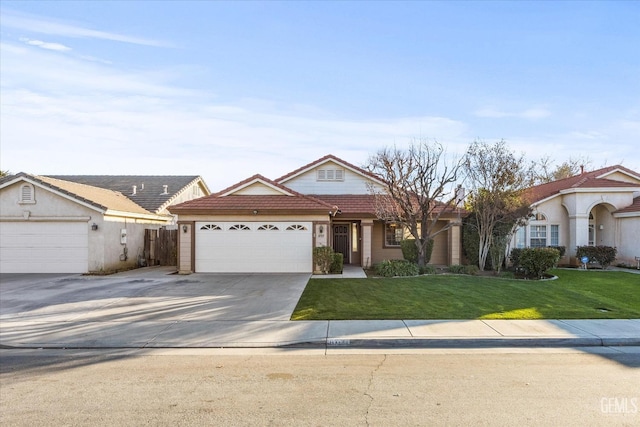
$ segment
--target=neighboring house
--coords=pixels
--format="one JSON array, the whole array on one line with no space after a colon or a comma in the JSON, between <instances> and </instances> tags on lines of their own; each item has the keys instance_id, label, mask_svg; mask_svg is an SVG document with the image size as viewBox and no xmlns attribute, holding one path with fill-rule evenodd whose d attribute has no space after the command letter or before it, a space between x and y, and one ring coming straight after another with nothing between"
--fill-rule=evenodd
<instances>
[{"instance_id":1,"label":"neighboring house","mask_svg":"<svg viewBox=\"0 0 640 427\"><path fill-rule=\"evenodd\" d=\"M635 257L640 256L640 174L622 166L616 165L532 187L527 193L535 213L527 226L519 229L514 236L511 247L519 248L528 247L566 246L565 263L577 264L576 253L577 246L600 245L616 247L618 251L617 261L635 265Z\"/></svg>"},{"instance_id":2,"label":"neighboring house","mask_svg":"<svg viewBox=\"0 0 640 427\"><path fill-rule=\"evenodd\" d=\"M201 197L211 193L202 178L196 175L182 176L139 176L129 175L121 176L99 175L50 175L49 177L116 191L121 193L148 211L162 215L169 215L168 206Z\"/></svg>"},{"instance_id":3,"label":"neighboring house","mask_svg":"<svg viewBox=\"0 0 640 427\"><path fill-rule=\"evenodd\" d=\"M208 189L199 177L120 177L114 176L90 177L96 181L125 183L134 178L145 188L141 191L130 191L126 193L77 182L70 179L64 179L20 173L0 179L0 273L82 273L114 270L135 266L144 248L145 229L156 229L175 224L175 218L165 209L169 204L208 194ZM173 189L146 184L152 182L162 182L176 185ZM177 183L186 183L180 188Z\"/></svg>"},{"instance_id":4,"label":"neighboring house","mask_svg":"<svg viewBox=\"0 0 640 427\"><path fill-rule=\"evenodd\" d=\"M329 154L274 181L257 174L213 195L169 207L171 213L178 214L179 234L178 266L181 273L200 272L300 272L311 273L313 269L312 253L314 247L329 246L343 254L345 263L367 267L386 259L402 259L400 241L406 235L400 226L378 220L375 214L374 196L370 194L368 185L384 189L384 184L379 177ZM461 255L460 226L456 226L436 236L431 264L459 264ZM442 217L442 227L449 222L460 223L459 211Z\"/></svg>"}]
</instances>

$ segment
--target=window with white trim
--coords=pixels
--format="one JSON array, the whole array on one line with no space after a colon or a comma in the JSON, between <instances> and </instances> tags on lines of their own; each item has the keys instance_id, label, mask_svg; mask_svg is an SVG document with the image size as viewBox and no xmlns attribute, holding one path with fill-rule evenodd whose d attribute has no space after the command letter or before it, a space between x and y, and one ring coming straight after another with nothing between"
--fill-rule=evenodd
<instances>
[{"instance_id":1,"label":"window with white trim","mask_svg":"<svg viewBox=\"0 0 640 427\"><path fill-rule=\"evenodd\" d=\"M385 223L385 238L384 242L386 247L399 247L404 237L404 230L403 226L399 223L393 222Z\"/></svg>"},{"instance_id":2,"label":"window with white trim","mask_svg":"<svg viewBox=\"0 0 640 427\"><path fill-rule=\"evenodd\" d=\"M551 224L553 225L550 225L550 246L559 246L559 225L555 224Z\"/></svg>"},{"instance_id":3,"label":"window with white trim","mask_svg":"<svg viewBox=\"0 0 640 427\"><path fill-rule=\"evenodd\" d=\"M521 227L519 228L518 228L515 234L515 248L525 248L526 246L526 227Z\"/></svg>"},{"instance_id":4,"label":"window with white trim","mask_svg":"<svg viewBox=\"0 0 640 427\"><path fill-rule=\"evenodd\" d=\"M26 183L20 187L19 204L35 204L35 191L33 185Z\"/></svg>"},{"instance_id":5,"label":"window with white trim","mask_svg":"<svg viewBox=\"0 0 640 427\"><path fill-rule=\"evenodd\" d=\"M530 245L532 248L541 247L547 247L547 230L546 225L531 225L530 228Z\"/></svg>"}]
</instances>

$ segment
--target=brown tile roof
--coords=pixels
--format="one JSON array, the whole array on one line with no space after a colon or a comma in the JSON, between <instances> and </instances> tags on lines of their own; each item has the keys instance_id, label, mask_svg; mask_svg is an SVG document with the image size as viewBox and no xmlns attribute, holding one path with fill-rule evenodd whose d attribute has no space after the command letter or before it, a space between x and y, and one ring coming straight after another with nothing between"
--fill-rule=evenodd
<instances>
[{"instance_id":1,"label":"brown tile roof","mask_svg":"<svg viewBox=\"0 0 640 427\"><path fill-rule=\"evenodd\" d=\"M568 190L572 188L628 188L639 187L640 185L601 177L606 175L616 170L620 170L635 176L640 176L640 175L629 169L623 167L619 165L615 165L563 179L542 184L529 188L525 193L531 203L545 199L559 193L564 190Z\"/></svg>"},{"instance_id":2,"label":"brown tile roof","mask_svg":"<svg viewBox=\"0 0 640 427\"><path fill-rule=\"evenodd\" d=\"M127 197L150 212L157 212L161 211L193 183L201 182L205 190L205 193L209 193L209 189L200 176L194 175L183 176L163 175L49 175L48 177L106 189L122 193ZM132 194L133 186L136 186L136 194ZM167 193L163 192L166 185Z\"/></svg>"},{"instance_id":3,"label":"brown tile roof","mask_svg":"<svg viewBox=\"0 0 640 427\"><path fill-rule=\"evenodd\" d=\"M321 200L332 206L337 206L341 211L343 215L351 215L355 214L362 215L369 215L375 218L375 196L367 194L363 195L313 195L314 198Z\"/></svg>"},{"instance_id":4,"label":"brown tile roof","mask_svg":"<svg viewBox=\"0 0 640 427\"><path fill-rule=\"evenodd\" d=\"M151 213L135 203L119 192L63 180L42 176L23 174L23 175L50 188L71 196L101 209L106 210L112 210L137 214L151 214Z\"/></svg>"},{"instance_id":5,"label":"brown tile roof","mask_svg":"<svg viewBox=\"0 0 640 427\"><path fill-rule=\"evenodd\" d=\"M375 200L376 196L369 194L365 195L313 195L313 197L338 207L342 213L342 215L354 215L376 217ZM461 208L450 210L450 213L466 215L467 211ZM443 211L445 206L444 204L439 204L435 210L435 214Z\"/></svg>"},{"instance_id":6,"label":"brown tile roof","mask_svg":"<svg viewBox=\"0 0 640 427\"><path fill-rule=\"evenodd\" d=\"M630 205L622 209L618 210L613 213L640 213L640 196L633 199L633 203Z\"/></svg>"},{"instance_id":7,"label":"brown tile roof","mask_svg":"<svg viewBox=\"0 0 640 427\"><path fill-rule=\"evenodd\" d=\"M382 178L372 173L343 160L331 154L329 154L295 170L275 180L277 182L281 183L285 182L289 179L301 173L325 162L329 160L332 160L338 163L340 163L356 171L361 174L378 181L382 182Z\"/></svg>"}]
</instances>

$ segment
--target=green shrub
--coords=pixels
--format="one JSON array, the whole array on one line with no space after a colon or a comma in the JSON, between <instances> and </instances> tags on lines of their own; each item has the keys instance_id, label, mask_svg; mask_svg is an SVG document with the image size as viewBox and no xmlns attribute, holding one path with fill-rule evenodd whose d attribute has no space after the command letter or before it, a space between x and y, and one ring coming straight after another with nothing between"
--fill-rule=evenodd
<instances>
[{"instance_id":1,"label":"green shrub","mask_svg":"<svg viewBox=\"0 0 640 427\"><path fill-rule=\"evenodd\" d=\"M323 246L313 248L313 255L314 265L316 265L319 271L325 274L329 273L330 270L334 261L334 252L331 247Z\"/></svg>"},{"instance_id":2,"label":"green shrub","mask_svg":"<svg viewBox=\"0 0 640 427\"><path fill-rule=\"evenodd\" d=\"M465 266L461 265L452 265L448 267L448 271L451 273L456 274L465 274Z\"/></svg>"},{"instance_id":3,"label":"green shrub","mask_svg":"<svg viewBox=\"0 0 640 427\"><path fill-rule=\"evenodd\" d=\"M406 239L401 242L401 249L403 254L403 258L408 261L415 263L418 263L418 250L415 243L415 239ZM433 239L429 239L425 249L425 264L429 263L432 253L433 249L434 241Z\"/></svg>"},{"instance_id":4,"label":"green shrub","mask_svg":"<svg viewBox=\"0 0 640 427\"><path fill-rule=\"evenodd\" d=\"M436 274L436 268L430 265L425 265L427 266L419 267L419 274Z\"/></svg>"},{"instance_id":5,"label":"green shrub","mask_svg":"<svg viewBox=\"0 0 640 427\"><path fill-rule=\"evenodd\" d=\"M547 246L550 248L557 249L559 252L559 256L562 257L565 255L566 251L566 247L564 246Z\"/></svg>"},{"instance_id":6,"label":"green shrub","mask_svg":"<svg viewBox=\"0 0 640 427\"><path fill-rule=\"evenodd\" d=\"M617 248L608 246L578 246L577 249L577 255L578 259L579 259L585 256L589 258L590 261L596 261L605 269L615 260L617 253Z\"/></svg>"},{"instance_id":7,"label":"green shrub","mask_svg":"<svg viewBox=\"0 0 640 427\"><path fill-rule=\"evenodd\" d=\"M522 248L513 248L511 251L510 255L510 259L513 266L516 270L520 268L521 267L520 262L520 257L523 250Z\"/></svg>"},{"instance_id":8,"label":"green shrub","mask_svg":"<svg viewBox=\"0 0 640 427\"><path fill-rule=\"evenodd\" d=\"M373 266L377 275L384 277L407 276L414 276L418 275L419 270L417 265L406 260L385 260Z\"/></svg>"},{"instance_id":9,"label":"green shrub","mask_svg":"<svg viewBox=\"0 0 640 427\"><path fill-rule=\"evenodd\" d=\"M332 262L330 268L330 273L335 274L341 274L343 271L343 259L344 257L342 253L338 252L334 252L333 255Z\"/></svg>"},{"instance_id":10,"label":"green shrub","mask_svg":"<svg viewBox=\"0 0 640 427\"><path fill-rule=\"evenodd\" d=\"M545 273L556 265L560 258L559 251L553 248L526 248L521 251L519 258L519 262L520 266L524 271L527 277L534 278L542 278Z\"/></svg>"},{"instance_id":11,"label":"green shrub","mask_svg":"<svg viewBox=\"0 0 640 427\"><path fill-rule=\"evenodd\" d=\"M474 265L465 265L464 268L464 274L471 275L475 276L475 275L479 274L480 271L478 266Z\"/></svg>"},{"instance_id":12,"label":"green shrub","mask_svg":"<svg viewBox=\"0 0 640 427\"><path fill-rule=\"evenodd\" d=\"M448 267L448 271L451 273L455 274L459 274L476 275L479 273L479 267L475 265L452 265Z\"/></svg>"}]
</instances>

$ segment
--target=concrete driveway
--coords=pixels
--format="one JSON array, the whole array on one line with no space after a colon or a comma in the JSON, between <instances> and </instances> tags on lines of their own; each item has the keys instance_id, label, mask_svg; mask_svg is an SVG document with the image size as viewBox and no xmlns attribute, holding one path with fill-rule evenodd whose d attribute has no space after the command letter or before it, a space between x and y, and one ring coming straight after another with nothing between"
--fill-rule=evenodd
<instances>
[{"instance_id":1,"label":"concrete driveway","mask_svg":"<svg viewBox=\"0 0 640 427\"><path fill-rule=\"evenodd\" d=\"M196 274L185 276L171 274L172 268L144 268L109 276L57 275L29 275L5 274L0 277L0 344L4 346L27 347L210 347L235 345L260 346L286 343L289 335L294 342L308 335L310 340L326 337L326 325L316 322L289 322L289 318L310 277L306 274Z\"/></svg>"}]
</instances>

